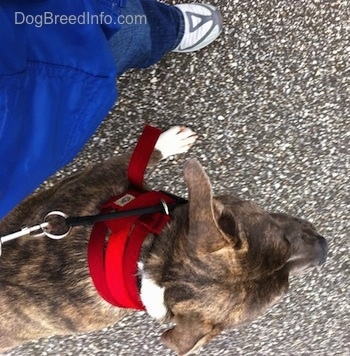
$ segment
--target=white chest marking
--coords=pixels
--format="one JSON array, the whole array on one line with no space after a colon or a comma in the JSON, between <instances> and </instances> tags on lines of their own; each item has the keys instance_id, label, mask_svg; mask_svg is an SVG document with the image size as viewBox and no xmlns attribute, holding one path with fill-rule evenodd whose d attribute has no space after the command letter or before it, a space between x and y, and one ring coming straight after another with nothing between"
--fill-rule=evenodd
<instances>
[{"instance_id":1,"label":"white chest marking","mask_svg":"<svg viewBox=\"0 0 350 356\"><path fill-rule=\"evenodd\" d=\"M164 319L167 313L167 309L164 303L164 294L165 288L157 285L153 280L149 278L144 274L142 274L141 285L141 292L140 294L141 300L147 311L149 315L158 320Z\"/></svg>"}]
</instances>

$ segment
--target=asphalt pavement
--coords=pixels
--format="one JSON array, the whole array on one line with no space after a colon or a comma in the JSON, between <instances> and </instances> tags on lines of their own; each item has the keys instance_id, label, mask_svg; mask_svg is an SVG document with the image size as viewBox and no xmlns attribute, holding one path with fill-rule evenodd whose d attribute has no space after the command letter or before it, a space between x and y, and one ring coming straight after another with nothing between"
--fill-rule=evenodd
<instances>
[{"instance_id":1,"label":"asphalt pavement","mask_svg":"<svg viewBox=\"0 0 350 356\"><path fill-rule=\"evenodd\" d=\"M255 201L267 210L285 212L308 219L314 223L329 242L329 256L326 264L302 277L292 278L289 292L283 300L253 323L224 333L207 345L200 355L328 355L350 355L350 268L349 264L350 160L350 55L350 2L346 0L220 0L211 2L220 7L224 15L225 27L223 34L215 43L198 52L190 54L169 54L158 64L149 69L129 71L119 81L120 100L79 157L47 185L93 162L98 162L111 156L114 151L122 152L134 145L145 123L151 123L163 129L175 124L189 125L199 136L198 142L188 154L169 159L161 164L150 176L151 185L186 196L186 191L182 171L183 163L190 157L197 157L206 169L211 179L215 193L230 192ZM168 327L159 325L144 313L138 312L129 316L117 325L92 334L70 337L54 337L47 340L30 343L5 354L9 356L58 355L173 355L159 340L160 333Z\"/></svg>"}]
</instances>

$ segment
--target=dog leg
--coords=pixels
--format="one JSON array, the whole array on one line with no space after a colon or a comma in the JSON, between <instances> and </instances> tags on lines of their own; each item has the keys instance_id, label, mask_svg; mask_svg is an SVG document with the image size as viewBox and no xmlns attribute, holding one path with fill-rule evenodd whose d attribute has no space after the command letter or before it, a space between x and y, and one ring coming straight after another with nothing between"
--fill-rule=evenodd
<instances>
[{"instance_id":1,"label":"dog leg","mask_svg":"<svg viewBox=\"0 0 350 356\"><path fill-rule=\"evenodd\" d=\"M174 126L169 129L161 134L155 146L155 148L161 152L163 159L173 155L187 152L192 145L193 145L197 138L196 134L188 127L180 126Z\"/></svg>"},{"instance_id":2,"label":"dog leg","mask_svg":"<svg viewBox=\"0 0 350 356\"><path fill-rule=\"evenodd\" d=\"M187 152L197 139L197 135L189 128L184 126L174 126L169 129L161 134L158 139L156 143L155 148L149 160L147 167L152 168L157 165L158 162L169 157L170 156ZM130 156L125 156L128 163L130 159Z\"/></svg>"}]
</instances>

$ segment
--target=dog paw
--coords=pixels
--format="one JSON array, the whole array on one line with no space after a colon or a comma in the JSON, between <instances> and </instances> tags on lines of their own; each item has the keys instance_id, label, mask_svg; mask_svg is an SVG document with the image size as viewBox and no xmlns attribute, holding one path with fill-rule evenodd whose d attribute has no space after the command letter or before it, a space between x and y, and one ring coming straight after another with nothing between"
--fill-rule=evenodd
<instances>
[{"instance_id":1,"label":"dog paw","mask_svg":"<svg viewBox=\"0 0 350 356\"><path fill-rule=\"evenodd\" d=\"M163 159L173 155L187 152L197 139L197 136L190 128L182 126L174 126L169 129L160 135L156 144L155 147L157 149L161 152Z\"/></svg>"}]
</instances>

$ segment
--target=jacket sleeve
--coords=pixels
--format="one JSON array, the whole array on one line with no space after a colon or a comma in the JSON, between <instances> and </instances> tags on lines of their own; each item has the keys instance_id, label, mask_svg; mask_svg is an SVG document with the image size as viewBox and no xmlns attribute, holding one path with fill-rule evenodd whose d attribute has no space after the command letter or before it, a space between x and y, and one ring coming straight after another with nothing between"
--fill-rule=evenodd
<instances>
[{"instance_id":1,"label":"jacket sleeve","mask_svg":"<svg viewBox=\"0 0 350 356\"><path fill-rule=\"evenodd\" d=\"M7 2L0 6L0 162L0 219L4 216L43 182L47 178L73 159L94 132L116 100L116 67L104 31L103 20L99 13L99 3L87 0L49 0L28 2L22 1ZM109 16L117 16L114 5ZM94 14L95 22L91 23ZM114 2L108 1L110 5Z\"/></svg>"}]
</instances>

